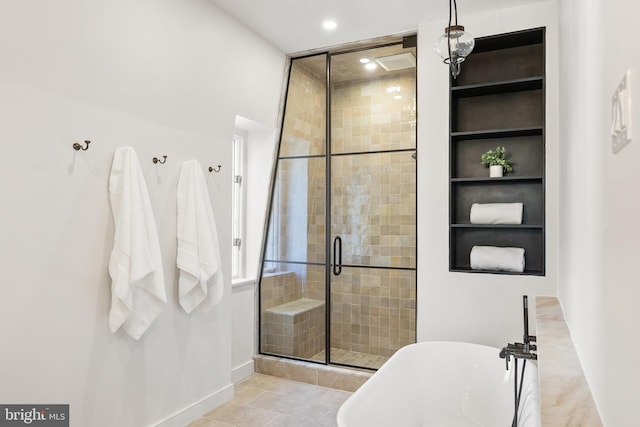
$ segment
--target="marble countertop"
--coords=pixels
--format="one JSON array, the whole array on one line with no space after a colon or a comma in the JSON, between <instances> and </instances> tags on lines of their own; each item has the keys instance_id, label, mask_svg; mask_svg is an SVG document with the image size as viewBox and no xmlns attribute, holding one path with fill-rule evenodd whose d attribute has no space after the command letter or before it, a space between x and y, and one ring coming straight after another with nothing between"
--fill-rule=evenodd
<instances>
[{"instance_id":1,"label":"marble countertop","mask_svg":"<svg viewBox=\"0 0 640 427\"><path fill-rule=\"evenodd\" d=\"M536 301L536 327L538 363L542 427L567 426L594 427L603 426L571 339L560 304L556 297L549 297L537 296Z\"/></svg>"}]
</instances>

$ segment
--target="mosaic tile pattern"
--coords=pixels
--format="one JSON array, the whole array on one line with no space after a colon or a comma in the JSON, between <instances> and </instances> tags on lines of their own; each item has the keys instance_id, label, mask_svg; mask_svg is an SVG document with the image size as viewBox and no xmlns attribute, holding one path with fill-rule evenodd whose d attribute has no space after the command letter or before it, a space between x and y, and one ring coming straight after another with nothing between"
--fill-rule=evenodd
<instances>
[{"instance_id":1,"label":"mosaic tile pattern","mask_svg":"<svg viewBox=\"0 0 640 427\"><path fill-rule=\"evenodd\" d=\"M299 159L280 159L277 172L274 201L278 208L271 212L271 223L278 224L277 230L278 236L269 236L268 246L277 248L269 255L278 260L325 263L325 235L326 195L325 162L324 158L303 158Z\"/></svg>"},{"instance_id":2,"label":"mosaic tile pattern","mask_svg":"<svg viewBox=\"0 0 640 427\"><path fill-rule=\"evenodd\" d=\"M325 300L324 295L324 267L287 264L283 267L291 267L292 271L264 274L261 286L261 351L273 354L305 358L309 358L325 348L326 342L325 336L326 324ZM322 284L322 291L315 288L320 286L319 279ZM310 294L319 298L307 298ZM313 281L310 285L307 278Z\"/></svg>"},{"instance_id":3,"label":"mosaic tile pattern","mask_svg":"<svg viewBox=\"0 0 640 427\"><path fill-rule=\"evenodd\" d=\"M332 153L363 152L410 148L416 148L416 125L415 68L411 71L376 80L352 82L336 85L332 89L331 95L332 109L331 125L332 131L331 137Z\"/></svg>"},{"instance_id":4,"label":"mosaic tile pattern","mask_svg":"<svg viewBox=\"0 0 640 427\"><path fill-rule=\"evenodd\" d=\"M325 348L325 301L304 298L300 298L278 306L267 309L263 317L262 340L263 351L283 355L304 358L309 358Z\"/></svg>"},{"instance_id":5,"label":"mosaic tile pattern","mask_svg":"<svg viewBox=\"0 0 640 427\"><path fill-rule=\"evenodd\" d=\"M373 153L332 157L332 236L342 236L343 264L416 268L416 161L410 157L413 151L391 153ZM277 217L271 217L272 224L278 224L278 237L270 236L269 246L275 247L274 256L280 260L325 263L326 174L325 157L281 159L290 156L325 155L326 85L324 72L314 73L311 69L323 70L323 59L314 57L294 61L289 86L276 186ZM399 270L344 269L342 275L332 279L332 348L354 354L370 354L381 359L363 366L377 364L404 345L415 341L415 272ZM402 149L414 150L416 146L415 68L393 73L380 73L385 76L371 80L343 81L331 87L332 116L332 153L344 153ZM267 294L261 296L263 310L301 299L325 300L325 277L323 267L278 264L275 268L292 274L280 293L267 283ZM282 314L272 312L268 315L263 311L263 329L269 329L270 336L262 335L263 345L268 341L269 353L291 355L295 346L285 335L285 330L297 335ZM305 358L314 356L315 345L303 344ZM340 61L349 62L349 54L340 55ZM317 316L307 322L317 326ZM288 290L295 281L298 291ZM340 73L339 64L334 72ZM385 55L392 52L385 48Z\"/></svg>"},{"instance_id":6,"label":"mosaic tile pattern","mask_svg":"<svg viewBox=\"0 0 640 427\"><path fill-rule=\"evenodd\" d=\"M353 366L378 370L389 358L389 357L357 352L334 348L331 348L331 363L334 363L344 365ZM323 351L314 356L312 359L319 361L325 361L325 352Z\"/></svg>"},{"instance_id":7,"label":"mosaic tile pattern","mask_svg":"<svg viewBox=\"0 0 640 427\"><path fill-rule=\"evenodd\" d=\"M267 309L296 300L302 297L302 290L297 275L293 272L281 272L273 274L264 274L261 284L261 304L263 312Z\"/></svg>"},{"instance_id":8,"label":"mosaic tile pattern","mask_svg":"<svg viewBox=\"0 0 640 427\"><path fill-rule=\"evenodd\" d=\"M332 176L332 235L342 237L343 264L416 268L416 172L415 161L408 152L358 155L354 156L338 156L333 159Z\"/></svg>"},{"instance_id":9,"label":"mosaic tile pattern","mask_svg":"<svg viewBox=\"0 0 640 427\"><path fill-rule=\"evenodd\" d=\"M416 271L384 269L344 268L342 274L333 279L331 290L331 347L333 348L388 357L400 348L408 344L414 343L416 338Z\"/></svg>"},{"instance_id":10,"label":"mosaic tile pattern","mask_svg":"<svg viewBox=\"0 0 640 427\"><path fill-rule=\"evenodd\" d=\"M315 74L305 66L305 61L317 61L317 59L301 59L293 62L291 72L287 96L286 112L283 125L282 139L279 157L316 155L325 153L326 116L326 81L323 74Z\"/></svg>"}]
</instances>

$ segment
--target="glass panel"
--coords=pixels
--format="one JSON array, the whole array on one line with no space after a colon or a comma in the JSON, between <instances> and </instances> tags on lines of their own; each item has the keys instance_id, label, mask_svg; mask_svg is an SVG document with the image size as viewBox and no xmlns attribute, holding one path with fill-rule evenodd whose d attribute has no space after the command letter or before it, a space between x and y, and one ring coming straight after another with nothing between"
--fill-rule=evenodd
<instances>
[{"instance_id":1,"label":"glass panel","mask_svg":"<svg viewBox=\"0 0 640 427\"><path fill-rule=\"evenodd\" d=\"M264 272L261 284L261 328L261 352L292 357L316 360L321 362L325 361L326 332L325 289L325 266L294 264L280 264L279 272L275 273Z\"/></svg>"},{"instance_id":2,"label":"glass panel","mask_svg":"<svg viewBox=\"0 0 640 427\"><path fill-rule=\"evenodd\" d=\"M416 268L416 162L411 156L413 152L378 153L338 156L332 157L332 238L339 235L342 239L342 264L412 268Z\"/></svg>"},{"instance_id":3,"label":"glass panel","mask_svg":"<svg viewBox=\"0 0 640 427\"><path fill-rule=\"evenodd\" d=\"M290 76L270 218L260 290L260 351L264 353L326 362L326 330L325 262L326 210L326 54L293 60Z\"/></svg>"},{"instance_id":4,"label":"glass panel","mask_svg":"<svg viewBox=\"0 0 640 427\"><path fill-rule=\"evenodd\" d=\"M292 60L272 205L260 289L260 351L269 354L376 369L400 347L415 342L416 280L416 162L412 157L416 147L415 48L405 49L396 45L331 56L331 177L327 177L326 119L327 54ZM327 326L326 264L330 254L326 253L326 238L330 231L331 237L342 236L342 275L331 277L331 327ZM331 183L331 218L327 219L327 180ZM368 71L359 60L366 56L378 68ZM331 350L325 347L330 333Z\"/></svg>"},{"instance_id":5,"label":"glass panel","mask_svg":"<svg viewBox=\"0 0 640 427\"><path fill-rule=\"evenodd\" d=\"M279 157L319 155L325 154L326 138L326 54L311 57L298 59L292 61Z\"/></svg>"},{"instance_id":6,"label":"glass panel","mask_svg":"<svg viewBox=\"0 0 640 427\"><path fill-rule=\"evenodd\" d=\"M400 348L416 341L416 272L409 270L360 268L344 267L341 276L332 276L331 295L331 357L330 362L376 369Z\"/></svg>"},{"instance_id":7,"label":"glass panel","mask_svg":"<svg viewBox=\"0 0 640 427\"><path fill-rule=\"evenodd\" d=\"M331 290L330 363L377 369L398 349L416 341L416 160L412 157L416 147L416 87L415 48L403 49L401 44L331 56L331 239L340 236L342 241L342 272L339 276L331 275ZM370 61L363 65L363 58Z\"/></svg>"},{"instance_id":8,"label":"glass panel","mask_svg":"<svg viewBox=\"0 0 640 427\"><path fill-rule=\"evenodd\" d=\"M331 110L332 154L343 153L405 149L416 148L416 85L415 48L403 49L401 44L386 47L332 56L331 69ZM386 70L380 63L391 69ZM369 60L365 65L361 60Z\"/></svg>"},{"instance_id":9,"label":"glass panel","mask_svg":"<svg viewBox=\"0 0 640 427\"><path fill-rule=\"evenodd\" d=\"M325 263L325 248L326 182L325 173L326 167L324 158L279 159L270 223L270 227L265 258L268 261L288 261ZM273 271L278 269L277 263L265 267Z\"/></svg>"}]
</instances>

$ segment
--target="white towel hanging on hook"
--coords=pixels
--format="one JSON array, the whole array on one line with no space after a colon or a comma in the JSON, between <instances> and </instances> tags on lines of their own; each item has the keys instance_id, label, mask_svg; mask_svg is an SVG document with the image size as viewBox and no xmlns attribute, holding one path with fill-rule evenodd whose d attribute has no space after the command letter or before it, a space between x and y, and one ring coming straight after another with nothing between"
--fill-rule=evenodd
<instances>
[{"instance_id":1,"label":"white towel hanging on hook","mask_svg":"<svg viewBox=\"0 0 640 427\"><path fill-rule=\"evenodd\" d=\"M144 178L135 151L130 146L116 149L112 165L109 182L109 190L115 228L114 233L114 244L109 263L109 273L112 280L112 302L109 318L110 329L115 333L121 326L133 339L139 339L158 315L166 302L166 296L159 243L156 226Z\"/></svg>"},{"instance_id":2,"label":"white towel hanging on hook","mask_svg":"<svg viewBox=\"0 0 640 427\"><path fill-rule=\"evenodd\" d=\"M217 231L207 187L201 167L197 159L183 162L178 182L177 197L177 265L180 270L179 281L179 294L180 304L188 314L195 308L205 312L209 310L223 298L223 280Z\"/></svg>"}]
</instances>

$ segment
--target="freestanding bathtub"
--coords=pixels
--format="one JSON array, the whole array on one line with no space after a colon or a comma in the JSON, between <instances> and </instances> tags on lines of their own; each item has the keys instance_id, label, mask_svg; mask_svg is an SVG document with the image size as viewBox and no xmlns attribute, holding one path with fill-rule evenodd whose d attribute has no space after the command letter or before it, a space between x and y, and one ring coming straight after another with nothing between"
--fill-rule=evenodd
<instances>
[{"instance_id":1,"label":"freestanding bathtub","mask_svg":"<svg viewBox=\"0 0 640 427\"><path fill-rule=\"evenodd\" d=\"M500 349L476 344L452 342L425 342L406 346L397 352L362 386L340 407L337 417L338 427L464 427L468 426L511 427L514 416L514 364L512 358L509 372L506 371L505 360L498 357ZM536 364L527 361L518 419L518 427L540 427L540 415ZM522 364L520 359L518 370L519 383Z\"/></svg>"}]
</instances>

